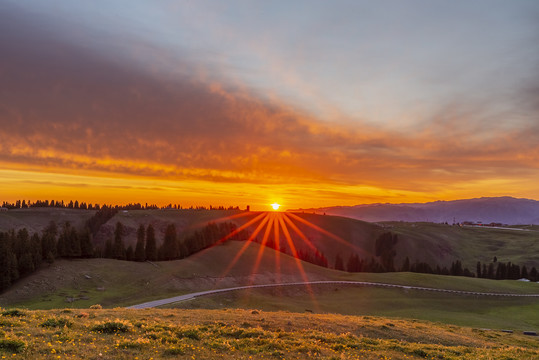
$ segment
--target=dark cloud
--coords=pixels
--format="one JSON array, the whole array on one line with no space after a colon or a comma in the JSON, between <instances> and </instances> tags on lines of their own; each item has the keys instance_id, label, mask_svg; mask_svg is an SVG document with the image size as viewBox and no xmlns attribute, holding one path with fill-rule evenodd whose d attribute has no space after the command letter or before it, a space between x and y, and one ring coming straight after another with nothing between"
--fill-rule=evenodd
<instances>
[{"instance_id":1,"label":"dark cloud","mask_svg":"<svg viewBox=\"0 0 539 360\"><path fill-rule=\"evenodd\" d=\"M4 162L60 169L64 168L180 179L189 178L216 181L272 183L290 181L332 182L338 184L367 184L397 188L429 187L429 183L441 184L448 179L485 178L501 172L520 174L536 170L539 132L536 124L500 133L495 123L491 123L482 106L445 105L414 133L400 133L362 125L354 127L326 124L283 103L262 100L246 90L232 87L224 81L202 78L198 74L197 65L181 59L172 59L181 70L167 77L152 67L116 54L77 42L77 36L62 36L63 28L12 7L4 7L0 14L0 84L0 154ZM102 39L109 51L120 39ZM529 92L530 99L537 99L539 85ZM157 52L152 58L160 58Z\"/></svg>"}]
</instances>

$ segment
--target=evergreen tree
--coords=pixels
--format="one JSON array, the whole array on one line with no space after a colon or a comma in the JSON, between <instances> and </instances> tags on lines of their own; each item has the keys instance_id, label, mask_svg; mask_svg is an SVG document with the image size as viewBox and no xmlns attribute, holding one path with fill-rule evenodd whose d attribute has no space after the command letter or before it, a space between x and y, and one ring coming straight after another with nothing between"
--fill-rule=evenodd
<instances>
[{"instance_id":1,"label":"evergreen tree","mask_svg":"<svg viewBox=\"0 0 539 360\"><path fill-rule=\"evenodd\" d=\"M82 232L81 232L79 237L80 239L81 257L86 258L90 258L94 256L94 249L92 241L92 236L89 229L86 226Z\"/></svg>"},{"instance_id":2,"label":"evergreen tree","mask_svg":"<svg viewBox=\"0 0 539 360\"><path fill-rule=\"evenodd\" d=\"M18 260L18 271L20 276L23 276L28 274L34 271L34 266L31 253L27 252L26 251Z\"/></svg>"},{"instance_id":3,"label":"evergreen tree","mask_svg":"<svg viewBox=\"0 0 539 360\"><path fill-rule=\"evenodd\" d=\"M410 270L410 260L408 256L407 256L404 261L403 265L401 269L402 272L409 272Z\"/></svg>"},{"instance_id":4,"label":"evergreen tree","mask_svg":"<svg viewBox=\"0 0 539 360\"><path fill-rule=\"evenodd\" d=\"M12 254L10 241L6 233L0 232L0 292L8 288L12 284L11 271L12 266L11 264Z\"/></svg>"},{"instance_id":5,"label":"evergreen tree","mask_svg":"<svg viewBox=\"0 0 539 360\"><path fill-rule=\"evenodd\" d=\"M146 260L153 261L157 260L157 248L154 229L152 225L150 224L149 224L146 231L146 239L145 254Z\"/></svg>"},{"instance_id":6,"label":"evergreen tree","mask_svg":"<svg viewBox=\"0 0 539 360\"><path fill-rule=\"evenodd\" d=\"M335 270L337 270L344 271L345 269L344 265L343 260L340 255L341 254L337 254L335 260Z\"/></svg>"},{"instance_id":7,"label":"evergreen tree","mask_svg":"<svg viewBox=\"0 0 539 360\"><path fill-rule=\"evenodd\" d=\"M476 273L478 278L481 278L482 276L482 269L481 262L478 261L476 265Z\"/></svg>"},{"instance_id":8,"label":"evergreen tree","mask_svg":"<svg viewBox=\"0 0 539 360\"><path fill-rule=\"evenodd\" d=\"M105 247L105 248L103 256L105 258L113 258L114 253L113 250L113 244L111 239L110 238L106 240Z\"/></svg>"},{"instance_id":9,"label":"evergreen tree","mask_svg":"<svg viewBox=\"0 0 539 360\"><path fill-rule=\"evenodd\" d=\"M363 267L363 262L362 262L357 254L351 254L348 260L346 270L349 272L357 272L366 271Z\"/></svg>"},{"instance_id":10,"label":"evergreen tree","mask_svg":"<svg viewBox=\"0 0 539 360\"><path fill-rule=\"evenodd\" d=\"M58 233L57 226L55 222L51 220L48 225L44 230L41 239L42 249L42 253L43 259L49 261L50 259L49 253L51 254L53 260L56 256L57 252L57 245L56 240Z\"/></svg>"},{"instance_id":11,"label":"evergreen tree","mask_svg":"<svg viewBox=\"0 0 539 360\"><path fill-rule=\"evenodd\" d=\"M10 271L9 271L11 279L11 283L13 283L17 280L19 279L19 272L18 267L19 269L17 258L15 254L11 252L10 257Z\"/></svg>"},{"instance_id":12,"label":"evergreen tree","mask_svg":"<svg viewBox=\"0 0 539 360\"><path fill-rule=\"evenodd\" d=\"M494 270L494 264L492 263L490 263L488 269L487 278L490 279L495 279L496 277Z\"/></svg>"},{"instance_id":13,"label":"evergreen tree","mask_svg":"<svg viewBox=\"0 0 539 360\"><path fill-rule=\"evenodd\" d=\"M523 266L521 270L521 276L522 278L529 279L528 270L527 272L527 267L525 266Z\"/></svg>"},{"instance_id":14,"label":"evergreen tree","mask_svg":"<svg viewBox=\"0 0 539 360\"><path fill-rule=\"evenodd\" d=\"M455 260L457 261L453 262L450 270L450 274L454 276L463 276L464 271L462 267L462 264L460 260Z\"/></svg>"},{"instance_id":15,"label":"evergreen tree","mask_svg":"<svg viewBox=\"0 0 539 360\"><path fill-rule=\"evenodd\" d=\"M488 278L488 270L486 264L483 264L482 267L482 277L484 278Z\"/></svg>"},{"instance_id":16,"label":"evergreen tree","mask_svg":"<svg viewBox=\"0 0 539 360\"><path fill-rule=\"evenodd\" d=\"M114 234L113 253L113 258L116 259L121 260L125 260L125 246L123 240L123 236L125 231L124 228L123 224L121 222L117 222Z\"/></svg>"},{"instance_id":17,"label":"evergreen tree","mask_svg":"<svg viewBox=\"0 0 539 360\"><path fill-rule=\"evenodd\" d=\"M532 267L529 274L529 280L532 281L538 281L539 279L538 275L538 271L537 271L536 267Z\"/></svg>"},{"instance_id":18,"label":"evergreen tree","mask_svg":"<svg viewBox=\"0 0 539 360\"><path fill-rule=\"evenodd\" d=\"M59 236L58 238L57 247L57 253L59 257L66 257L70 255L71 246L70 241L71 230L71 226L69 222L65 222L64 226L63 226Z\"/></svg>"},{"instance_id":19,"label":"evergreen tree","mask_svg":"<svg viewBox=\"0 0 539 360\"><path fill-rule=\"evenodd\" d=\"M67 239L68 243L67 248L68 246L68 256L73 258L80 257L81 255L81 246L79 237L77 232L75 228L71 226Z\"/></svg>"},{"instance_id":20,"label":"evergreen tree","mask_svg":"<svg viewBox=\"0 0 539 360\"><path fill-rule=\"evenodd\" d=\"M137 241L135 249L134 260L137 261L145 261L146 256L145 253L145 232L146 232L144 227L141 223L140 225L137 232Z\"/></svg>"},{"instance_id":21,"label":"evergreen tree","mask_svg":"<svg viewBox=\"0 0 539 360\"><path fill-rule=\"evenodd\" d=\"M178 249L178 245L177 238L176 229L174 224L169 224L166 229L165 234L164 241L162 247L163 253L163 260L171 260L179 258Z\"/></svg>"},{"instance_id":22,"label":"evergreen tree","mask_svg":"<svg viewBox=\"0 0 539 360\"><path fill-rule=\"evenodd\" d=\"M43 258L42 253L42 247L41 240L38 234L34 233L30 239L31 243L31 248L32 260L34 269L37 269L40 265L42 261Z\"/></svg>"}]
</instances>

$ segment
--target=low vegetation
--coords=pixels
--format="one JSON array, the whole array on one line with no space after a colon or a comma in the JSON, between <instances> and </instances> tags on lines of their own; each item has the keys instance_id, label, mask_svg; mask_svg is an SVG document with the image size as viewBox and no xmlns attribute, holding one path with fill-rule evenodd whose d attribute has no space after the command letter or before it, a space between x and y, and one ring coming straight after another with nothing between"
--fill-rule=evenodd
<instances>
[{"instance_id":1,"label":"low vegetation","mask_svg":"<svg viewBox=\"0 0 539 360\"><path fill-rule=\"evenodd\" d=\"M213 359L217 358L258 359L483 359L535 359L539 357L539 343L536 338L520 334L435 324L427 322L381 318L280 312L265 312L257 310L187 310L66 309L43 311L21 311L22 316L0 315L0 358L49 359L165 359L182 358ZM56 324L47 327L41 324Z\"/></svg>"}]
</instances>

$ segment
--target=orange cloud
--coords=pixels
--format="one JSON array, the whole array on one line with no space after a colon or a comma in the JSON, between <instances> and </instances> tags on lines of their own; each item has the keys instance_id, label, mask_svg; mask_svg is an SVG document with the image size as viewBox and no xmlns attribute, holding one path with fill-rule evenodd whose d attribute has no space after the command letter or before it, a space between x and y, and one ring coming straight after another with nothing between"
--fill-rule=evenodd
<instances>
[{"instance_id":1,"label":"orange cloud","mask_svg":"<svg viewBox=\"0 0 539 360\"><path fill-rule=\"evenodd\" d=\"M0 163L4 171L18 171L23 183L36 190L33 194L78 194L73 189L77 183L93 190L93 196L100 193L117 198L118 181L128 185L120 192L127 201L142 194L163 200L172 195L211 202L212 197L228 203L263 204L270 196L282 198L288 207L301 207L385 201L417 201L482 195L512 195L539 197L535 184L539 174L539 125L524 122L518 126L504 126L487 119L483 108L464 105L445 106L422 126L405 133L360 122L326 122L273 96L270 101L243 87L233 86L210 73L201 73L200 67L179 60L180 73L166 77L152 69L115 61L100 53L26 29L10 37L0 37L0 47L5 50L0 80L3 85L0 100ZM3 181L0 198L18 197L30 193L12 182ZM35 182L40 174L49 179L44 183ZM72 180L74 175L83 176L83 180Z\"/></svg>"}]
</instances>

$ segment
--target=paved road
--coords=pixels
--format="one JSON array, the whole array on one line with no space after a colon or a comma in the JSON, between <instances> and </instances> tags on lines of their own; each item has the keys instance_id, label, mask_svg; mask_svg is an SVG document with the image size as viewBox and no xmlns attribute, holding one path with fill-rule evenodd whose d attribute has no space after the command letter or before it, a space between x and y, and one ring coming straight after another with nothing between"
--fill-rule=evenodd
<instances>
[{"instance_id":1,"label":"paved road","mask_svg":"<svg viewBox=\"0 0 539 360\"><path fill-rule=\"evenodd\" d=\"M431 288L382 283L370 282L344 281L313 281L311 282L296 282L290 283L254 285L211 290L187 294L169 298L152 301L139 304L127 307L131 309L139 309L150 308L183 301L191 300L198 297L234 291L248 289L279 287L292 286L319 285L348 285L393 288L401 289L449 293L461 295L487 296L510 297L534 297L539 298L539 294L523 294L501 293L478 292Z\"/></svg>"}]
</instances>

